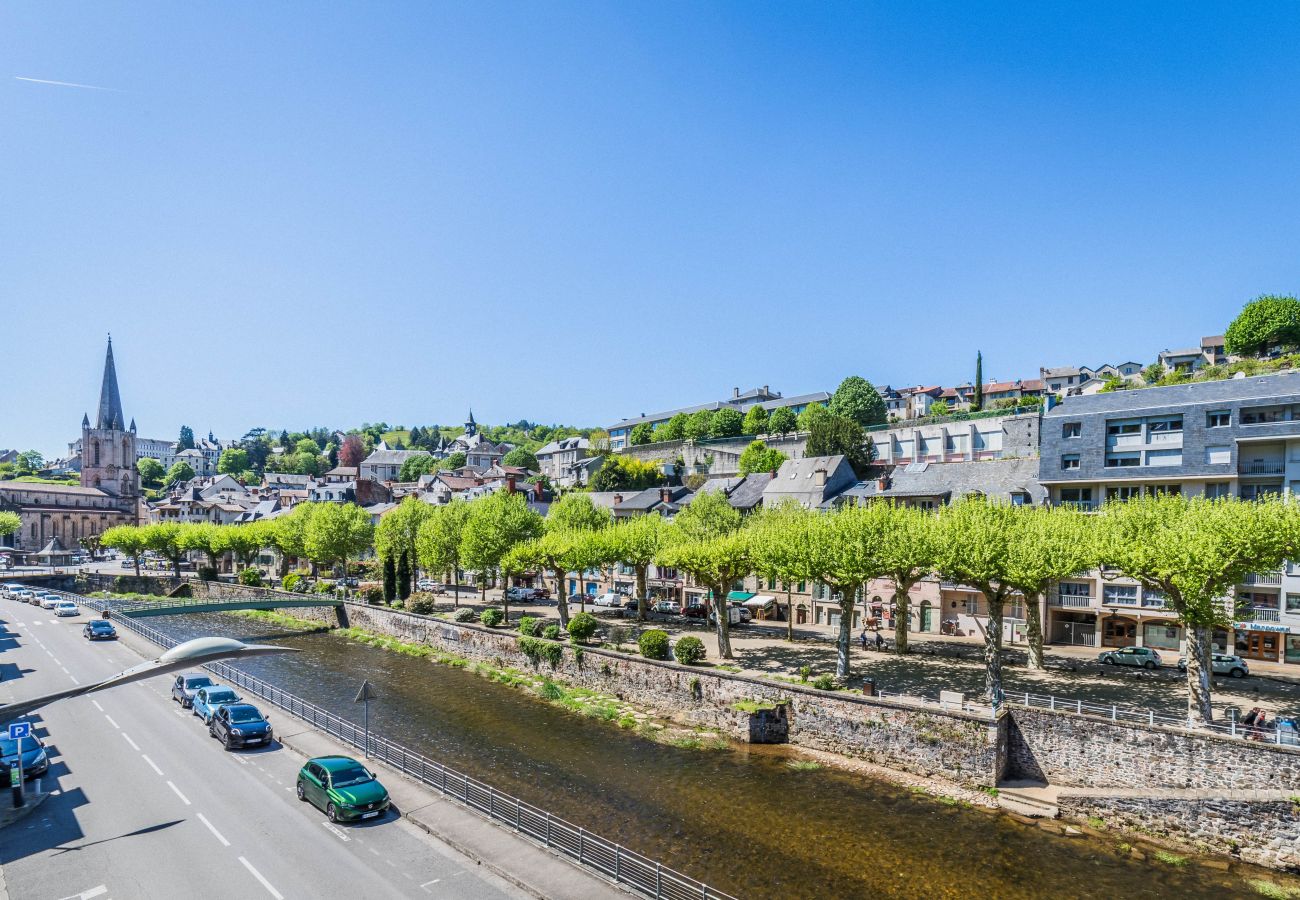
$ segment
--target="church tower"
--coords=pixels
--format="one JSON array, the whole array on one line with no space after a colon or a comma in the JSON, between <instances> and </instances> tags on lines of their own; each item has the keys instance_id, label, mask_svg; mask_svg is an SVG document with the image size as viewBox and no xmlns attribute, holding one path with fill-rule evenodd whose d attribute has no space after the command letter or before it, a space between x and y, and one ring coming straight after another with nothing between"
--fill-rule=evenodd
<instances>
[{"instance_id":1,"label":"church tower","mask_svg":"<svg viewBox=\"0 0 1300 900\"><path fill-rule=\"evenodd\" d=\"M88 416L83 416L81 483L83 487L99 488L109 495L125 499L134 499L139 495L136 448L136 428L134 420L127 426L121 403L110 336L107 349L97 416L93 426Z\"/></svg>"},{"instance_id":2,"label":"church tower","mask_svg":"<svg viewBox=\"0 0 1300 900\"><path fill-rule=\"evenodd\" d=\"M477 432L477 424L475 421L471 408L469 411L467 420L464 426L464 433L466 437L473 437Z\"/></svg>"}]
</instances>

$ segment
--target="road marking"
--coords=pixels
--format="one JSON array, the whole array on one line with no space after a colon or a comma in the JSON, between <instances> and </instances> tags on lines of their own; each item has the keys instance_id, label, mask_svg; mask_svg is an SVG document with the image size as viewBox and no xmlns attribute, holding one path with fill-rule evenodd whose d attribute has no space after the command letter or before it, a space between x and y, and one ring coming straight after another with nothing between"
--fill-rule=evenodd
<instances>
[{"instance_id":1,"label":"road marking","mask_svg":"<svg viewBox=\"0 0 1300 900\"><path fill-rule=\"evenodd\" d=\"M380 855L378 851L373 848L368 848L366 849L374 855L378 856Z\"/></svg>"},{"instance_id":2,"label":"road marking","mask_svg":"<svg viewBox=\"0 0 1300 900\"><path fill-rule=\"evenodd\" d=\"M185 796L176 786L172 781L168 780L167 784L182 801L187 805L191 805L190 801Z\"/></svg>"},{"instance_id":3,"label":"road marking","mask_svg":"<svg viewBox=\"0 0 1300 900\"><path fill-rule=\"evenodd\" d=\"M70 672L66 669L66 667L61 664L59 664L61 669L65 674L69 674L70 676Z\"/></svg>"},{"instance_id":4,"label":"road marking","mask_svg":"<svg viewBox=\"0 0 1300 900\"><path fill-rule=\"evenodd\" d=\"M420 885L421 889L427 890L429 885L431 885L439 883L442 880L437 878L430 881L424 883Z\"/></svg>"},{"instance_id":5,"label":"road marking","mask_svg":"<svg viewBox=\"0 0 1300 900\"><path fill-rule=\"evenodd\" d=\"M232 758L238 763L242 765L248 765L248 761L240 756L233 756Z\"/></svg>"},{"instance_id":6,"label":"road marking","mask_svg":"<svg viewBox=\"0 0 1300 900\"><path fill-rule=\"evenodd\" d=\"M122 732L122 736L135 751L140 752L141 748L124 732Z\"/></svg>"},{"instance_id":7,"label":"road marking","mask_svg":"<svg viewBox=\"0 0 1300 900\"><path fill-rule=\"evenodd\" d=\"M92 700L93 705L101 712L103 712L103 708L96 700Z\"/></svg>"},{"instance_id":8,"label":"road marking","mask_svg":"<svg viewBox=\"0 0 1300 900\"><path fill-rule=\"evenodd\" d=\"M45 651L53 660L54 658L56 663L59 662L54 657L53 653L47 648L44 648Z\"/></svg>"},{"instance_id":9,"label":"road marking","mask_svg":"<svg viewBox=\"0 0 1300 900\"><path fill-rule=\"evenodd\" d=\"M331 823L323 820L321 824L334 834L341 840L348 843L351 839L339 829Z\"/></svg>"},{"instance_id":10,"label":"road marking","mask_svg":"<svg viewBox=\"0 0 1300 900\"><path fill-rule=\"evenodd\" d=\"M245 857L240 856L239 860L244 866L262 885L276 900L283 900L283 895L278 892L261 873L257 871Z\"/></svg>"},{"instance_id":11,"label":"road marking","mask_svg":"<svg viewBox=\"0 0 1300 900\"><path fill-rule=\"evenodd\" d=\"M75 684L79 686L81 683L76 677L69 674L69 677L74 683Z\"/></svg>"},{"instance_id":12,"label":"road marking","mask_svg":"<svg viewBox=\"0 0 1300 900\"><path fill-rule=\"evenodd\" d=\"M230 843L210 822L201 812L196 815L208 829L217 839L223 846L229 847Z\"/></svg>"},{"instance_id":13,"label":"road marking","mask_svg":"<svg viewBox=\"0 0 1300 900\"><path fill-rule=\"evenodd\" d=\"M142 754L142 758L161 778L164 774L160 768L154 763L148 755Z\"/></svg>"},{"instance_id":14,"label":"road marking","mask_svg":"<svg viewBox=\"0 0 1300 900\"><path fill-rule=\"evenodd\" d=\"M62 900L89 900L107 893L107 889L105 885L100 885L64 899Z\"/></svg>"}]
</instances>

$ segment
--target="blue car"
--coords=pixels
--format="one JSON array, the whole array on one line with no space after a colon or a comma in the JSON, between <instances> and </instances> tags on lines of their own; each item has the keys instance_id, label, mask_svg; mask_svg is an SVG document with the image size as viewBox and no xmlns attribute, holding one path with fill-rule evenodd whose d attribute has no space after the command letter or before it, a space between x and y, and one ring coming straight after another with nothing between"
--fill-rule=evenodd
<instances>
[{"instance_id":1,"label":"blue car","mask_svg":"<svg viewBox=\"0 0 1300 900\"><path fill-rule=\"evenodd\" d=\"M251 746L259 746L270 743L273 735L269 720L254 705L238 703L223 706L216 710L208 724L209 735L223 742L226 750Z\"/></svg>"},{"instance_id":2,"label":"blue car","mask_svg":"<svg viewBox=\"0 0 1300 900\"><path fill-rule=\"evenodd\" d=\"M191 707L194 714L200 717L205 724L210 723L212 716L222 706L239 703L241 699L231 688L219 685L214 685L200 688L195 694Z\"/></svg>"},{"instance_id":3,"label":"blue car","mask_svg":"<svg viewBox=\"0 0 1300 900\"><path fill-rule=\"evenodd\" d=\"M0 738L0 763L6 772L17 763L21 743L22 766L24 778L36 777L47 771L49 767L48 755L40 739L34 736L17 739Z\"/></svg>"}]
</instances>

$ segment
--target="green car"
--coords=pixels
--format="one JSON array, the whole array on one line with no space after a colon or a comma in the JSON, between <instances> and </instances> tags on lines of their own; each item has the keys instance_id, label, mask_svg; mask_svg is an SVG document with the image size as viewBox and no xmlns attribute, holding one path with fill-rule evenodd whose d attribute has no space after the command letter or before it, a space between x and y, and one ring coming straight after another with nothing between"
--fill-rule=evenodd
<instances>
[{"instance_id":1,"label":"green car","mask_svg":"<svg viewBox=\"0 0 1300 900\"><path fill-rule=\"evenodd\" d=\"M298 772L296 791L299 800L309 802L324 811L331 822L346 822L377 818L385 814L390 805L389 794L373 773L355 759L342 756L326 756L310 759Z\"/></svg>"}]
</instances>

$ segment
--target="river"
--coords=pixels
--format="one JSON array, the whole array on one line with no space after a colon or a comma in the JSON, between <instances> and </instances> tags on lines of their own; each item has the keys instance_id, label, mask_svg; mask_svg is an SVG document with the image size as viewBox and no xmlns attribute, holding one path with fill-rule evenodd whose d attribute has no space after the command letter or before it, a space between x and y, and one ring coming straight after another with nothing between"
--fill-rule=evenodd
<instances>
[{"instance_id":1,"label":"river","mask_svg":"<svg viewBox=\"0 0 1300 900\"><path fill-rule=\"evenodd\" d=\"M1254 894L1246 878L1282 878L1237 865L1231 873L1202 867L1194 858L1181 865L1134 858L1116 841L1054 835L994 813L939 802L883 781L833 769L795 770L788 749L738 745L726 750L692 750L666 745L542 701L528 693L462 670L360 644L331 633L285 635L276 624L224 615L156 618L148 623L178 638L215 634L273 639L302 652L243 661L238 666L306 699L360 722L353 700L363 677L375 684L379 700L371 704L371 725L377 732L734 895L745 898L950 897L1057 898L1167 897L1204 898Z\"/></svg>"}]
</instances>

